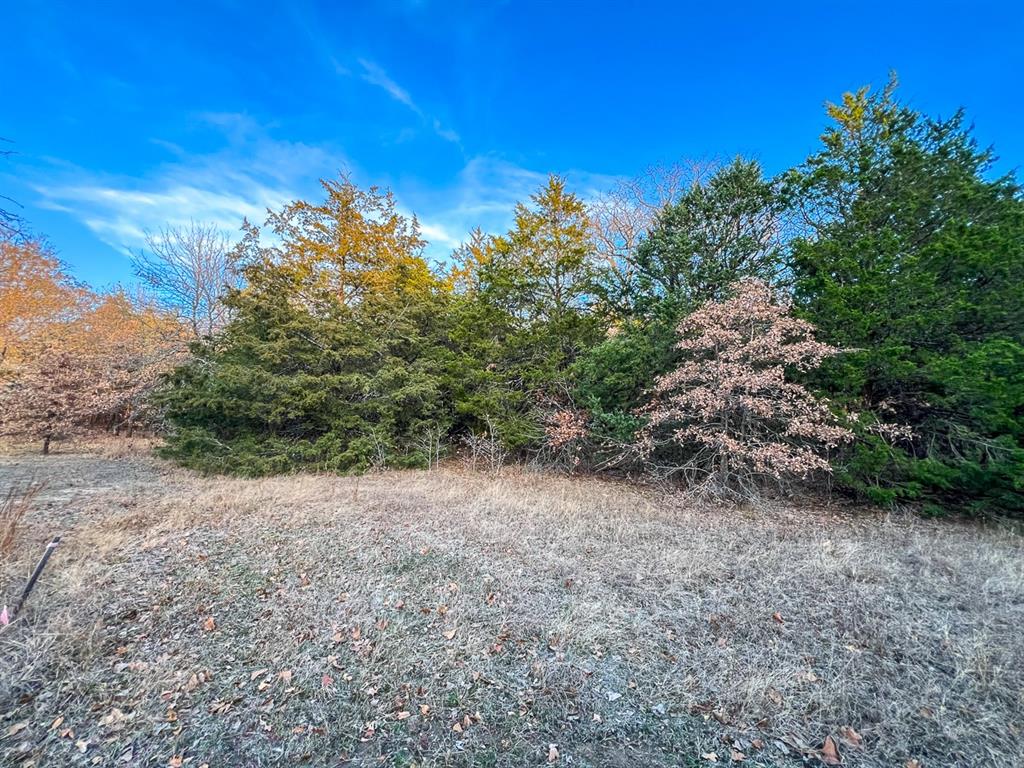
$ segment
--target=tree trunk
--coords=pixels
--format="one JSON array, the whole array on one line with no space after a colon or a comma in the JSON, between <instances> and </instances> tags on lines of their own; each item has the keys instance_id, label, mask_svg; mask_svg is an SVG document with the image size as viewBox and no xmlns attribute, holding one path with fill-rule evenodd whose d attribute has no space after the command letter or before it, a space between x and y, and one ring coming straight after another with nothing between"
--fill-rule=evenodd
<instances>
[{"instance_id":1,"label":"tree trunk","mask_svg":"<svg viewBox=\"0 0 1024 768\"><path fill-rule=\"evenodd\" d=\"M50 436L44 437L42 452L43 455L48 455L49 453L51 438Z\"/></svg>"}]
</instances>

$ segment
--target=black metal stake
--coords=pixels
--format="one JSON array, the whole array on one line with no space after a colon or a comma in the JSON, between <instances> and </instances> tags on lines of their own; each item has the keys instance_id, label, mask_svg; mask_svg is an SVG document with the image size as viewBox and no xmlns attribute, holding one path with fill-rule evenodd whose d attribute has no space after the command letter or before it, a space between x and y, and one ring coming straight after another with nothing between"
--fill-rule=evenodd
<instances>
[{"instance_id":1,"label":"black metal stake","mask_svg":"<svg viewBox=\"0 0 1024 768\"><path fill-rule=\"evenodd\" d=\"M36 566L11 614L12 619L19 613L24 603L31 592L54 550L60 542L60 537L56 536L47 546L42 556Z\"/></svg>"}]
</instances>

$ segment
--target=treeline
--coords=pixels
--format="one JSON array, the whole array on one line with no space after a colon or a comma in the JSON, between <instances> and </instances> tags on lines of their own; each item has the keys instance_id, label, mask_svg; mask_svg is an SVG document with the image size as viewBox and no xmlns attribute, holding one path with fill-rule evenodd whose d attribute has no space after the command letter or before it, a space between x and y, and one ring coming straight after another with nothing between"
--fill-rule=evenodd
<instances>
[{"instance_id":1,"label":"treeline","mask_svg":"<svg viewBox=\"0 0 1024 768\"><path fill-rule=\"evenodd\" d=\"M935 510L1024 512L1024 202L1013 177L992 178L993 152L978 147L962 115L932 119L899 102L892 85L876 95L862 89L832 106L820 149L796 168L771 179L752 161L655 169L586 204L555 176L517 209L511 230L499 235L475 231L444 265L428 265L417 221L400 215L389 192L340 180L324 182L323 202L298 201L270 214L263 228L247 223L230 262L239 277L220 299L225 321L198 334L189 359L169 373L148 401L167 432L166 455L199 470L255 475L303 468L343 472L431 465L456 452L492 466L511 459L567 468L657 473L713 493L747 496L770 484L824 480L874 503L916 502Z\"/></svg>"}]
</instances>

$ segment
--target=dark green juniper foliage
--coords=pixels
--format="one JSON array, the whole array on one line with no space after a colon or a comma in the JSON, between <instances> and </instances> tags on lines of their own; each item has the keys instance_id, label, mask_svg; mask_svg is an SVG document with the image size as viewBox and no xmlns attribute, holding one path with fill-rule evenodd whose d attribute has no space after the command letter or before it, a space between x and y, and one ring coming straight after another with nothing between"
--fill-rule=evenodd
<instances>
[{"instance_id":1,"label":"dark green juniper foliage","mask_svg":"<svg viewBox=\"0 0 1024 768\"><path fill-rule=\"evenodd\" d=\"M167 418L175 427L165 453L196 469L256 476L304 467L326 471L363 470L373 466L422 466L430 460L432 431L450 422L451 396L446 390L444 340L430 335L438 330L431 301L397 301L386 306L349 308L338 302L326 302L315 312L297 305L286 279L270 270L247 270L247 288L232 292L226 300L234 318L219 336L195 348L195 359L175 372L160 396Z\"/></svg>"},{"instance_id":2,"label":"dark green juniper foliage","mask_svg":"<svg viewBox=\"0 0 1024 768\"><path fill-rule=\"evenodd\" d=\"M827 364L815 383L851 410L862 414L857 445L837 469L839 481L879 502L920 498L936 508L967 507L976 510L1024 511L1024 216L1020 189L1011 178L987 179L994 158L990 150L979 150L960 112L947 120L928 119L895 100L894 83L876 96L862 90L829 109L835 123L823 136L824 148L788 177L790 188L813 233L792 243L796 299L806 317L817 325L821 339L853 351ZM876 421L903 424L914 430L911 440L888 440L874 432Z\"/></svg>"}]
</instances>

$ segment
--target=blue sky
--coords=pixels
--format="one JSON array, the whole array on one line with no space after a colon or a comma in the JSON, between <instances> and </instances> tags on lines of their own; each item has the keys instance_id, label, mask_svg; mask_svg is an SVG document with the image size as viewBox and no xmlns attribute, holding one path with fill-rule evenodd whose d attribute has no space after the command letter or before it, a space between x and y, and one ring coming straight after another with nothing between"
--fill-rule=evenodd
<instances>
[{"instance_id":1,"label":"blue sky","mask_svg":"<svg viewBox=\"0 0 1024 768\"><path fill-rule=\"evenodd\" d=\"M507 227L514 202L524 198L551 172L565 173L578 193L588 197L655 162L749 155L776 173L813 152L826 121L822 104L864 84L883 85L891 68L899 73L902 97L926 113L946 115L965 105L983 144L995 144L1004 171L1024 163L1024 13L1018 3L817 3L381 2L268 3L215 0L153 4L135 3L27 2L6 5L0 60L0 133L18 154L0 162L0 194L15 198L34 229L46 235L78 276L99 287L131 279L127 250L139 246L144 230L191 219L213 221L234 232L244 215L262 221L264 208L317 194L317 179L345 169L358 183L390 185L403 209L420 216L433 258L443 257L476 225L493 232Z\"/></svg>"}]
</instances>

